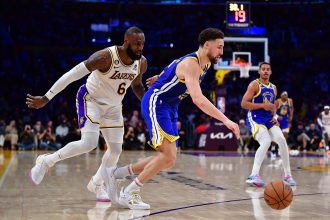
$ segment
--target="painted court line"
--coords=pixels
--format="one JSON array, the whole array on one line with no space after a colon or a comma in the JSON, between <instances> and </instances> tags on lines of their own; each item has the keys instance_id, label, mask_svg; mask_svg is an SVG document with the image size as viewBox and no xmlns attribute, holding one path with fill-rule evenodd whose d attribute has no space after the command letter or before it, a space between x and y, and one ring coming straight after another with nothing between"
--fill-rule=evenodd
<instances>
[{"instance_id":1,"label":"painted court line","mask_svg":"<svg viewBox=\"0 0 330 220\"><path fill-rule=\"evenodd\" d=\"M238 202L243 201L252 200L252 198L242 198L244 199L239 199L229 200L217 202L205 203L193 205L180 207L166 210L158 211L159 212L150 213L149 215L145 215L137 217L132 218L129 220L134 220L143 218L164 213L174 212L174 211L186 209L198 207L211 205L218 204L229 203L234 202ZM325 195L330 194L330 193L307 193L303 194L298 194L293 196L303 196L318 195L323 194ZM261 197L257 199L261 199L264 197Z\"/></svg>"},{"instance_id":2,"label":"painted court line","mask_svg":"<svg viewBox=\"0 0 330 220\"><path fill-rule=\"evenodd\" d=\"M14 155L11 155L10 161L5 169L5 170L2 176L1 175L0 184L0 188L1 188L7 174L9 170L13 163L14 159L14 158L16 154L12 154Z\"/></svg>"}]
</instances>

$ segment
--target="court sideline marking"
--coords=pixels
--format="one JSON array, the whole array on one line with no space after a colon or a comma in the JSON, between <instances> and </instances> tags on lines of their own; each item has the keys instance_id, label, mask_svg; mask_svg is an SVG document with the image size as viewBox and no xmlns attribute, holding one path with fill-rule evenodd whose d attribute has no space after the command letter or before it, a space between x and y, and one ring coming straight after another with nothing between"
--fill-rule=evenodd
<instances>
[{"instance_id":1,"label":"court sideline marking","mask_svg":"<svg viewBox=\"0 0 330 220\"><path fill-rule=\"evenodd\" d=\"M4 162L3 166L2 171L4 170L4 173L0 172L0 188L1 188L6 176L7 176L8 172L14 161L14 158L16 154L15 152L11 152L10 157L9 155L10 159L8 163L8 159L6 159L6 152L4 152Z\"/></svg>"}]
</instances>

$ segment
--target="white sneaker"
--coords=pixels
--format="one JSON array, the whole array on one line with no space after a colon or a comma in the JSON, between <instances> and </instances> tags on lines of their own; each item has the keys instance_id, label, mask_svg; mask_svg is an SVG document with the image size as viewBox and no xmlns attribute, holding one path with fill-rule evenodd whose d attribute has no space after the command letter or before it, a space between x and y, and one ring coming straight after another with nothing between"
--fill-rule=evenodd
<instances>
[{"instance_id":1,"label":"white sneaker","mask_svg":"<svg viewBox=\"0 0 330 220\"><path fill-rule=\"evenodd\" d=\"M101 169L101 174L102 178L104 181L106 191L110 198L112 202L118 202L117 189L117 181L114 175L114 170L115 172L116 167L107 168L103 167Z\"/></svg>"},{"instance_id":2,"label":"white sneaker","mask_svg":"<svg viewBox=\"0 0 330 220\"><path fill-rule=\"evenodd\" d=\"M50 167L46 162L44 159L44 157L48 154L42 154L44 155L40 155L37 157L35 166L30 170L29 174L29 178L32 183L36 185L40 184L40 183L43 179L45 174L49 169Z\"/></svg>"},{"instance_id":3,"label":"white sneaker","mask_svg":"<svg viewBox=\"0 0 330 220\"><path fill-rule=\"evenodd\" d=\"M150 205L143 202L141 197L139 194L140 190L139 189L137 190L125 193L124 192L124 188L122 187L119 198L118 203L123 206L130 209L135 210L139 210L150 209Z\"/></svg>"},{"instance_id":4,"label":"white sneaker","mask_svg":"<svg viewBox=\"0 0 330 220\"><path fill-rule=\"evenodd\" d=\"M92 177L87 186L87 189L91 192L96 194L96 198L97 202L109 202L111 201L106 191L106 189L104 183L103 183L99 185L95 184Z\"/></svg>"}]
</instances>

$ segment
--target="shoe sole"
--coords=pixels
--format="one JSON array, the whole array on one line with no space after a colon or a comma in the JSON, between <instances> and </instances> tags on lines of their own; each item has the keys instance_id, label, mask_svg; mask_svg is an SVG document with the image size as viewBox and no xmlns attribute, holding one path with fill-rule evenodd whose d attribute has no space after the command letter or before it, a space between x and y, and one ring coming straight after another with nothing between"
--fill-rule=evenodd
<instances>
[{"instance_id":1,"label":"shoe sole","mask_svg":"<svg viewBox=\"0 0 330 220\"><path fill-rule=\"evenodd\" d=\"M249 186L261 188L265 186L265 184L252 183L246 182Z\"/></svg>"},{"instance_id":2,"label":"shoe sole","mask_svg":"<svg viewBox=\"0 0 330 220\"><path fill-rule=\"evenodd\" d=\"M283 182L284 182L290 186L297 186L297 184L291 184L288 182L283 180Z\"/></svg>"},{"instance_id":3,"label":"shoe sole","mask_svg":"<svg viewBox=\"0 0 330 220\"><path fill-rule=\"evenodd\" d=\"M96 199L97 202L111 202L111 200L109 199Z\"/></svg>"},{"instance_id":4,"label":"shoe sole","mask_svg":"<svg viewBox=\"0 0 330 220\"><path fill-rule=\"evenodd\" d=\"M91 181L90 181L87 186L86 188L92 193L96 194L96 193L93 189ZM111 200L109 199L96 198L96 201L99 202L111 202Z\"/></svg>"},{"instance_id":5,"label":"shoe sole","mask_svg":"<svg viewBox=\"0 0 330 220\"><path fill-rule=\"evenodd\" d=\"M126 205L120 202L118 198L118 203L121 208L123 208L133 210L150 210L150 206L147 208L138 207L136 208L131 207L128 205Z\"/></svg>"}]
</instances>

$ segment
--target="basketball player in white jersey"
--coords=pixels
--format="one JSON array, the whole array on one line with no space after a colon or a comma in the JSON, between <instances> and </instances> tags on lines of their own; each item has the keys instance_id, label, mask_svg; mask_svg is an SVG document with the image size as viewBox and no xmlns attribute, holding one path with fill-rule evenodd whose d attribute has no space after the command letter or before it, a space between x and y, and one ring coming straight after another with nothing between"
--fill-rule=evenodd
<instances>
[{"instance_id":1,"label":"basketball player in white jersey","mask_svg":"<svg viewBox=\"0 0 330 220\"><path fill-rule=\"evenodd\" d=\"M319 125L322 129L323 134L326 146L329 146L330 130L330 106L324 106L324 111L321 112L317 120Z\"/></svg>"},{"instance_id":2,"label":"basketball player in white jersey","mask_svg":"<svg viewBox=\"0 0 330 220\"><path fill-rule=\"evenodd\" d=\"M110 199L105 190L103 180L100 173L102 167L112 167L116 165L122 150L124 127L122 112L122 100L128 87L132 85L133 92L140 100L144 94L144 87L142 83L142 74L147 70L147 60L142 54L145 41L145 37L143 31L136 27L132 27L126 30L124 37L124 42L122 46L112 46L96 52L86 60L77 65L58 79L48 92L43 96L33 96L28 94L26 100L27 107L38 109L44 106L58 93L71 83L91 73L88 77L86 84L82 85L77 94L76 104L78 116L78 122L81 129L81 140L69 143L61 149L52 154L44 154L39 156L36 161L36 165L31 170L29 176L31 181L38 186L42 180L47 170L58 162L65 159L86 153L97 147L100 129L105 139L108 148L102 159L101 165L98 171L92 178L87 187L89 191L96 193L97 201L109 202Z\"/></svg>"}]
</instances>

